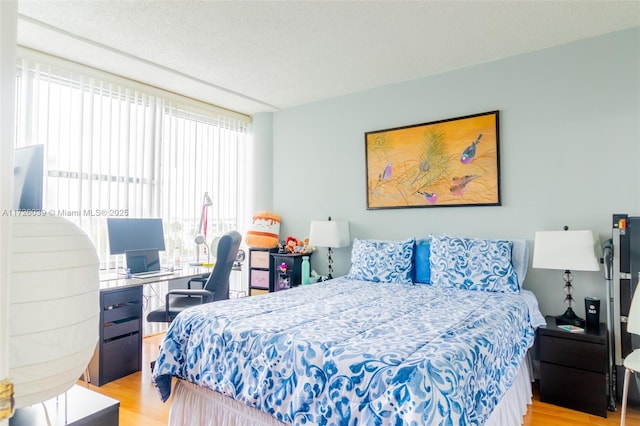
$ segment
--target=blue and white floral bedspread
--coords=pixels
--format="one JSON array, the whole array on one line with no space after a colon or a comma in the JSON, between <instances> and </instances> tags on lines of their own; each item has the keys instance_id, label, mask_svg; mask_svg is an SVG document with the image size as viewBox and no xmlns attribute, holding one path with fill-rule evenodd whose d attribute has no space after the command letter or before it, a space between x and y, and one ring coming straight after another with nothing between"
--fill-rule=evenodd
<instances>
[{"instance_id":1,"label":"blue and white floral bedspread","mask_svg":"<svg viewBox=\"0 0 640 426\"><path fill-rule=\"evenodd\" d=\"M517 294L434 288L428 285L383 284L339 279L256 297L235 299L203 305L183 313L172 323L162 344L153 375L155 385L163 400L169 398L172 375L222 393L270 414L282 422L299 425L482 425L513 381L518 369L534 339L526 302Z\"/></svg>"}]
</instances>

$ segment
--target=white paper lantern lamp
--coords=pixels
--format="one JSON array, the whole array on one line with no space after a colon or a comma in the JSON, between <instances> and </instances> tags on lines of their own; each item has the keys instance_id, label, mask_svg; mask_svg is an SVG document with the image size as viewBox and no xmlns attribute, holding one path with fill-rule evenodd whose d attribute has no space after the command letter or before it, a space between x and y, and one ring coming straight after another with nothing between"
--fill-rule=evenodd
<instances>
[{"instance_id":1,"label":"white paper lantern lamp","mask_svg":"<svg viewBox=\"0 0 640 426\"><path fill-rule=\"evenodd\" d=\"M12 218L11 258L10 262L9 355L10 378L14 385L15 408L17 409L47 400L63 393L72 387L84 372L93 354L99 335L99 261L94 245L85 233L74 224L62 217L39 217L20 216Z\"/></svg>"}]
</instances>

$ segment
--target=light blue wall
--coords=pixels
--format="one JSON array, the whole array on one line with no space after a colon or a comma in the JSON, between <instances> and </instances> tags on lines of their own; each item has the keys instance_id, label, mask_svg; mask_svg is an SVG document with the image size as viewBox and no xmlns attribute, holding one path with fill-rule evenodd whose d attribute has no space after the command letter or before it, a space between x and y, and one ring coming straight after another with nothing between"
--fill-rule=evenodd
<instances>
[{"instance_id":1,"label":"light blue wall","mask_svg":"<svg viewBox=\"0 0 640 426\"><path fill-rule=\"evenodd\" d=\"M593 229L604 239L610 237L611 214L621 212L640 215L640 27L612 34L429 77L280 111L273 115L273 209L282 216L281 235L307 236L310 220L332 218L350 220L352 237L363 238L395 239L439 233L486 237L524 238L532 242L536 230L559 230L565 223L573 229ZM429 208L366 211L364 132L433 121L492 110L500 110L500 138L502 206ZM538 296L543 314L555 314L564 311L561 271L530 270L525 285ZM604 281L600 273L575 272L577 313L584 314L583 298L588 295L604 298ZM336 254L335 275L348 272L350 249L339 249ZM314 254L312 266L320 272L326 272L324 252Z\"/></svg>"},{"instance_id":2,"label":"light blue wall","mask_svg":"<svg viewBox=\"0 0 640 426\"><path fill-rule=\"evenodd\" d=\"M252 207L254 212L267 210L272 212L273 208L273 120L273 113L261 113L252 116L252 132L254 140L252 156L253 156L253 178L254 196L252 202Z\"/></svg>"}]
</instances>

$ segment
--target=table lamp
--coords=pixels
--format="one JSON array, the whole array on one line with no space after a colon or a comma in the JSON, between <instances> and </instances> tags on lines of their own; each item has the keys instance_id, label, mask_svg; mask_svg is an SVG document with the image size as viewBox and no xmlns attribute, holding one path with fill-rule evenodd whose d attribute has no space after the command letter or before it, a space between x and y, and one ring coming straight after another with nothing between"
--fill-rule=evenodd
<instances>
[{"instance_id":1,"label":"table lamp","mask_svg":"<svg viewBox=\"0 0 640 426\"><path fill-rule=\"evenodd\" d=\"M349 223L346 221L332 221L330 216L327 221L312 221L310 226L309 245L328 248L328 279L333 278L333 265L332 248L348 247L351 243L349 228Z\"/></svg>"},{"instance_id":2,"label":"table lamp","mask_svg":"<svg viewBox=\"0 0 640 426\"><path fill-rule=\"evenodd\" d=\"M573 289L572 282L573 276L571 271L599 271L600 267L595 251L595 239L592 231L588 230L570 231L566 225L563 231L538 231L535 235L534 250L532 268L563 270L564 285L566 310L563 314L556 317L556 325L572 325L584 328L584 320L576 315L572 308L573 299L572 294Z\"/></svg>"}]
</instances>

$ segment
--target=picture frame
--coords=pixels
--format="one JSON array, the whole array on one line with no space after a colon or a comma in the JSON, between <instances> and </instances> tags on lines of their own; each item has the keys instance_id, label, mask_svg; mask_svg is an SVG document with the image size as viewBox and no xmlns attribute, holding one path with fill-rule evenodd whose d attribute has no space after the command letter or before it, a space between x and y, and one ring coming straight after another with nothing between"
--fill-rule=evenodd
<instances>
[{"instance_id":1,"label":"picture frame","mask_svg":"<svg viewBox=\"0 0 640 426\"><path fill-rule=\"evenodd\" d=\"M365 132L365 143L367 199L367 210L403 208L482 206L501 206L500 189L499 121L499 110L487 112L395 128Z\"/></svg>"}]
</instances>

